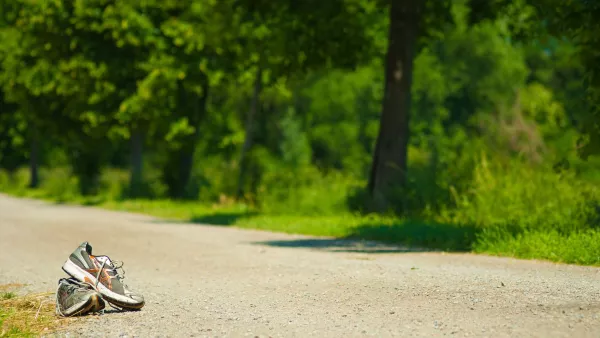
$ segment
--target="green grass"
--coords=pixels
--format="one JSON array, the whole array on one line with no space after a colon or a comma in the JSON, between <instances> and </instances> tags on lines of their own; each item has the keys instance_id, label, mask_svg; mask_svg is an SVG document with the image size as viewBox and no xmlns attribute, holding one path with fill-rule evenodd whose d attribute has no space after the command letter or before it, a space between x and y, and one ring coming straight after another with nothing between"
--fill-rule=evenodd
<instances>
[{"instance_id":1,"label":"green grass","mask_svg":"<svg viewBox=\"0 0 600 338\"><path fill-rule=\"evenodd\" d=\"M579 181L572 176L539 169L535 170L515 164L504 166L488 163L484 160L475 168L471 185L463 192L450 191L454 196L456 205L406 219L387 216L354 214L339 207L344 196L332 195L342 190L347 194L340 179L329 185L321 179L312 189L306 186L290 192L291 200L286 200L284 192L275 188L269 206L260 211L239 203L230 202L213 204L189 201L121 199L110 193L84 198L77 194L64 174L46 177L47 183L37 190L26 189L24 183L9 185L0 183L0 190L16 196L39 198L60 203L71 203L97 206L107 209L142 213L173 221L177 221L299 234L340 238L363 239L400 244L410 247L450 251L467 252L569 263L600 266L600 232L597 207L600 195L597 187ZM115 178L110 185L110 191L123 191ZM66 187L61 191L72 191L56 196L60 185ZM329 202L330 207L318 210Z\"/></svg>"},{"instance_id":2,"label":"green grass","mask_svg":"<svg viewBox=\"0 0 600 338\"><path fill-rule=\"evenodd\" d=\"M26 329L21 329L15 326L11 325L5 325L6 320L12 317L14 312L10 311L0 308L0 329L0 337L31 337L35 336L30 330Z\"/></svg>"},{"instance_id":3,"label":"green grass","mask_svg":"<svg viewBox=\"0 0 600 338\"><path fill-rule=\"evenodd\" d=\"M479 243L475 248L475 252L504 256L510 256L528 259L538 259L575 264L600 266L600 231L596 230L587 230L563 235L556 231L544 232L527 232L492 243L487 242Z\"/></svg>"},{"instance_id":4,"label":"green grass","mask_svg":"<svg viewBox=\"0 0 600 338\"><path fill-rule=\"evenodd\" d=\"M8 300L16 297L17 295L13 292L0 292L0 300Z\"/></svg>"}]
</instances>

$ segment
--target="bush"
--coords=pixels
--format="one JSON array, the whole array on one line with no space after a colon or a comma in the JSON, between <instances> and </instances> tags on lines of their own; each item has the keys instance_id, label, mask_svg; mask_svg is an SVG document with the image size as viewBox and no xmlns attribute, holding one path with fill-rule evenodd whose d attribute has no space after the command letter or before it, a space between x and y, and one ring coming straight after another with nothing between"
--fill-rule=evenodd
<instances>
[{"instance_id":1,"label":"bush","mask_svg":"<svg viewBox=\"0 0 600 338\"><path fill-rule=\"evenodd\" d=\"M529 258L541 258L572 263L595 264L600 262L596 241L600 240L600 233L597 229L598 223L598 208L600 197L598 187L581 181L570 172L555 172L549 168L533 167L515 159L505 163L498 161L490 161L484 156L475 167L473 179L468 189L462 192L454 191L455 205L448 207L434 218L439 221L454 224L468 225L478 229L476 239L472 246L475 251Z\"/></svg>"},{"instance_id":2,"label":"bush","mask_svg":"<svg viewBox=\"0 0 600 338\"><path fill-rule=\"evenodd\" d=\"M51 168L45 168L40 170L40 190L44 192L44 194L60 202L65 202L73 200L80 196L79 186L77 177L74 176L69 168L65 167Z\"/></svg>"},{"instance_id":3,"label":"bush","mask_svg":"<svg viewBox=\"0 0 600 338\"><path fill-rule=\"evenodd\" d=\"M499 227L519 231L557 231L562 234L566 234L590 228L596 218L600 197L598 188L580 181L570 172L554 172L549 169L532 167L515 160L503 165L498 162L490 162L484 157L475 168L473 180L468 190L460 194L455 192L456 208L449 213L451 221L476 224L481 227Z\"/></svg>"},{"instance_id":4,"label":"bush","mask_svg":"<svg viewBox=\"0 0 600 338\"><path fill-rule=\"evenodd\" d=\"M100 182L99 195L100 195L108 200L119 200L124 198L128 195L129 191L129 172L125 170L113 169L106 169L101 172L100 178Z\"/></svg>"},{"instance_id":5,"label":"bush","mask_svg":"<svg viewBox=\"0 0 600 338\"><path fill-rule=\"evenodd\" d=\"M347 200L353 190L364 185L364 181L336 172L325 174L313 167L308 166L303 168L295 169L281 170L267 173L263 178L259 193L261 211L271 214L314 215L327 215L348 213Z\"/></svg>"},{"instance_id":6,"label":"bush","mask_svg":"<svg viewBox=\"0 0 600 338\"><path fill-rule=\"evenodd\" d=\"M9 174L7 171L0 169L0 190L4 190L2 191L8 190L9 187L11 183L11 179Z\"/></svg>"},{"instance_id":7,"label":"bush","mask_svg":"<svg viewBox=\"0 0 600 338\"><path fill-rule=\"evenodd\" d=\"M17 195L21 195L25 194L28 188L29 178L29 173L28 169L24 168L23 169L19 169L11 173L11 172L4 170L0 169L0 188L3 191L12 193Z\"/></svg>"}]
</instances>

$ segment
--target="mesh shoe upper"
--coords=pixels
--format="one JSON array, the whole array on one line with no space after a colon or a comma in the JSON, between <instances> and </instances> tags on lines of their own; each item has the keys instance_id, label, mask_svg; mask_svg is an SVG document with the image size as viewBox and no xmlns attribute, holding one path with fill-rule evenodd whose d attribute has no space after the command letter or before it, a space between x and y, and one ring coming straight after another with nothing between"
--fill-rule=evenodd
<instances>
[{"instance_id":1,"label":"mesh shoe upper","mask_svg":"<svg viewBox=\"0 0 600 338\"><path fill-rule=\"evenodd\" d=\"M71 278L68 279L64 278L59 280L56 298L57 313L61 315L67 315L82 314L91 311L99 311L104 308L104 304L96 291L91 286L79 282Z\"/></svg>"}]
</instances>

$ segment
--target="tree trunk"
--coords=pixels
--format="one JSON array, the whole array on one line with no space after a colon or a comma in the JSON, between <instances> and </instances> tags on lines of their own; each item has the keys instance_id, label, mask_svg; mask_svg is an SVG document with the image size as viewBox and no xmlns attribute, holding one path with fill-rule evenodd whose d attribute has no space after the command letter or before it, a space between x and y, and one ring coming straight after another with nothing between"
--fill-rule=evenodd
<instances>
[{"instance_id":1,"label":"tree trunk","mask_svg":"<svg viewBox=\"0 0 600 338\"><path fill-rule=\"evenodd\" d=\"M101 140L94 139L80 134L78 141L73 142L81 142L73 147L70 158L73 174L78 178L79 190L82 196L90 196L95 195L98 191L102 165L105 161L106 157L106 152L97 150L106 144Z\"/></svg>"},{"instance_id":2,"label":"tree trunk","mask_svg":"<svg viewBox=\"0 0 600 338\"><path fill-rule=\"evenodd\" d=\"M418 24L421 15L422 1L416 0L392 0L390 11L390 25L388 39L388 47L385 65L385 88L379 132L374 153L368 187L371 198L371 205L377 212L384 212L394 207L401 207L393 195L400 193L405 184L407 165L407 151L409 139L409 118L411 99L411 88L413 68L413 60L415 52Z\"/></svg>"},{"instance_id":3,"label":"tree trunk","mask_svg":"<svg viewBox=\"0 0 600 338\"><path fill-rule=\"evenodd\" d=\"M167 164L163 170L163 176L168 188L168 192L170 197L178 199L189 197L187 188L190 180L193 167L193 160L199 135L200 123L205 114L209 91L208 79L203 79L203 92L201 97L191 97L186 93L182 83L180 83L179 108L185 112L189 122L194 128L194 132L190 135L184 137L182 141L183 145L178 149L170 152Z\"/></svg>"},{"instance_id":4,"label":"tree trunk","mask_svg":"<svg viewBox=\"0 0 600 338\"><path fill-rule=\"evenodd\" d=\"M257 70L254 86L253 94L250 107L246 117L246 127L245 139L241 151L239 161L239 170L238 183L236 195L239 199L243 196L246 173L248 165L247 160L248 153L251 149L254 143L255 122L259 107L260 100L260 96L262 89L262 67L259 66Z\"/></svg>"},{"instance_id":5,"label":"tree trunk","mask_svg":"<svg viewBox=\"0 0 600 338\"><path fill-rule=\"evenodd\" d=\"M31 138L30 161L30 177L29 188L37 188L39 185L39 142L39 134L37 129L32 130Z\"/></svg>"},{"instance_id":6,"label":"tree trunk","mask_svg":"<svg viewBox=\"0 0 600 338\"><path fill-rule=\"evenodd\" d=\"M132 197L140 197L142 192L141 191L143 180L143 158L144 136L144 131L139 127L132 129L131 140L131 161L130 184L130 193Z\"/></svg>"}]
</instances>

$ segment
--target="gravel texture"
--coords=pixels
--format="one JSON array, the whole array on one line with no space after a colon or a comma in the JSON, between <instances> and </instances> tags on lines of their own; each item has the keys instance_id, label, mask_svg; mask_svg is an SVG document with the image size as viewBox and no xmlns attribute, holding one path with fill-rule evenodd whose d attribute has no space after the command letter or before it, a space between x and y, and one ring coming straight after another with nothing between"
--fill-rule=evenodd
<instances>
[{"instance_id":1,"label":"gravel texture","mask_svg":"<svg viewBox=\"0 0 600 338\"><path fill-rule=\"evenodd\" d=\"M466 254L447 254L431 252L409 252L400 247L390 247L369 243L350 242L165 221L142 215L75 206L58 205L0 195L0 283L20 282L29 284L28 291L54 291L57 280L64 275L60 267L68 255L83 241L89 241L97 254L104 254L125 262L126 283L146 297L146 306L139 312L108 312L103 315L86 317L57 336L140 337L339 337L387 336L526 337L600 337L600 269Z\"/></svg>"}]
</instances>

